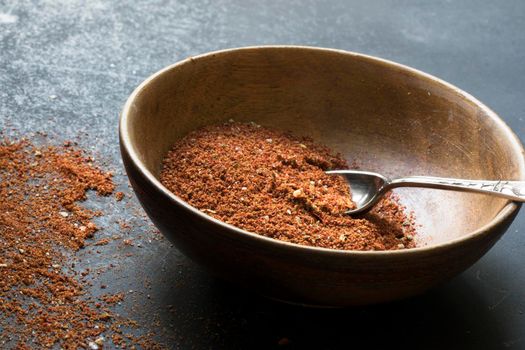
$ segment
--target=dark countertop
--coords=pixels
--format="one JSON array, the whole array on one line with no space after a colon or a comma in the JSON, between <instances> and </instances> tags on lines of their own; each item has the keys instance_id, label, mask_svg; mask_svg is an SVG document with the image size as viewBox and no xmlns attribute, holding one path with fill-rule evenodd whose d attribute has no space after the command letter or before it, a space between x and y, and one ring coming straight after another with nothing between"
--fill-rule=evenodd
<instances>
[{"instance_id":1,"label":"dark countertop","mask_svg":"<svg viewBox=\"0 0 525 350\"><path fill-rule=\"evenodd\" d=\"M406 64L445 79L477 97L498 112L521 138L525 140L525 34L525 2L521 1L345 1L234 1L143 1L134 3L122 1L6 1L0 1L0 129L12 135L24 135L36 131L45 131L55 143L77 138L81 146L94 151L109 169L115 169L119 189L131 195L120 160L117 135L118 113L129 93L147 76L165 66L192 55L223 48L264 44L296 44L339 48L374 55ZM360 344L368 347L393 344L422 348L500 349L525 349L525 234L525 215L521 214L498 244L472 268L450 282L420 297L387 305L345 310L303 309L275 303L227 285L210 277L154 232L133 196L118 204L110 204L110 200L90 199L87 204L101 208L107 215L101 218L99 236L110 236L119 230L116 220L124 219L133 226L127 234L142 246L123 247L115 243L100 248L101 255L88 248L80 252L86 266L97 267L114 262L118 267L100 275L90 292L98 294L99 284L108 284L107 291L132 290L118 311L140 321L145 330L162 330L160 339L173 349L198 348L347 348ZM278 346L278 340L289 338L289 346Z\"/></svg>"}]
</instances>

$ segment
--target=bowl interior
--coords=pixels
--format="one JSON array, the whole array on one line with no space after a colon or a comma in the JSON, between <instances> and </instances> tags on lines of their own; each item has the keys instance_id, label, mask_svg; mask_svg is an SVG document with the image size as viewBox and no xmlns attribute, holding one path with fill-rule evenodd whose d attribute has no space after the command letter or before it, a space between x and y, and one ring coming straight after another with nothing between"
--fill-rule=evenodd
<instances>
[{"instance_id":1,"label":"bowl interior","mask_svg":"<svg viewBox=\"0 0 525 350\"><path fill-rule=\"evenodd\" d=\"M175 141L196 128L228 120L255 122L264 126L290 131L297 135L308 136L342 153L348 160L357 162L363 170L375 171L390 176L425 175L477 179L522 179L525 174L520 144L502 121L476 100L455 88L434 78L402 66L365 56L337 51L294 47L265 47L225 51L192 58L164 70L142 85L129 100L124 125L134 152L152 174L158 177L163 157ZM491 222L509 202L489 196L427 189L397 189L402 201L414 213L420 226L419 245L437 244L465 235Z\"/></svg>"}]
</instances>

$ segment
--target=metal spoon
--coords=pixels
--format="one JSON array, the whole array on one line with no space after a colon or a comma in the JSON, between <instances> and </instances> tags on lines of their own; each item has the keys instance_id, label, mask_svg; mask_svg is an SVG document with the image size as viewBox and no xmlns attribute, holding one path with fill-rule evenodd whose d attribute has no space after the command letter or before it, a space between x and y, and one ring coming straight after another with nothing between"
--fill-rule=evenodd
<instances>
[{"instance_id":1,"label":"metal spoon","mask_svg":"<svg viewBox=\"0 0 525 350\"><path fill-rule=\"evenodd\" d=\"M505 198L516 201L525 202L525 181L507 181L473 180L420 176L415 176L402 178L390 179L378 173L352 170L335 170L325 172L331 175L342 175L351 186L352 196L352 200L356 205L356 209L350 210L345 213L350 214L360 214L369 211L381 198L385 193L394 188L399 187L419 187L471 192L483 193Z\"/></svg>"}]
</instances>

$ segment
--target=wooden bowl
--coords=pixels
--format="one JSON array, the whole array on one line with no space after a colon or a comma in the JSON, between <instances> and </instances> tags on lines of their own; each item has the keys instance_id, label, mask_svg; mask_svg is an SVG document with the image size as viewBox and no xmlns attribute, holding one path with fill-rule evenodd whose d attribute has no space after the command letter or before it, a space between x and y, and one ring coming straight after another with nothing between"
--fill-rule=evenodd
<instances>
[{"instance_id":1,"label":"wooden bowl","mask_svg":"<svg viewBox=\"0 0 525 350\"><path fill-rule=\"evenodd\" d=\"M398 251L343 251L302 246L266 238L219 221L195 209L167 190L158 180L162 159L175 141L194 129L228 120L247 121L312 137L358 162L362 168L388 175L426 175L476 179L525 179L525 165L522 145L506 124L492 111L470 95L439 79L411 68L377 58L344 51L317 48L284 46L280 47L250 47L210 53L190 58L163 69L147 79L131 94L123 109L120 122L120 141L123 160L131 183L143 207L156 226L185 254L218 276L273 298L306 305L341 306L376 303L407 297L420 293L466 269L486 253L505 231L520 209L520 204L483 195L424 189L403 189L398 191L404 204L415 212L420 228L418 248Z\"/></svg>"}]
</instances>

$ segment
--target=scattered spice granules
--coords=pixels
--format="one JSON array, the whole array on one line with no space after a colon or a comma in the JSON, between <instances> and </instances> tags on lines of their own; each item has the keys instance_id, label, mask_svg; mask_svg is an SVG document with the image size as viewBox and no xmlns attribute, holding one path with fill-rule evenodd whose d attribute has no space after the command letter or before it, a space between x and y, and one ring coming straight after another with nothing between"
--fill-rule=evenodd
<instances>
[{"instance_id":1,"label":"scattered spice granules","mask_svg":"<svg viewBox=\"0 0 525 350\"><path fill-rule=\"evenodd\" d=\"M124 197L125 196L123 192L116 192L115 194L115 198L117 201L121 201Z\"/></svg>"},{"instance_id":2,"label":"scattered spice granules","mask_svg":"<svg viewBox=\"0 0 525 350\"><path fill-rule=\"evenodd\" d=\"M284 241L305 245L346 250L394 250L414 247L415 222L412 215L407 214L395 195L390 193L370 212L358 218L345 215L344 211L354 208L349 187L342 177L324 174L326 170L350 168L348 162L337 154L307 138L299 138L289 134L261 127L253 123L230 122L220 125L211 126L192 132L176 143L166 156L160 176L161 182L176 195L210 216L248 231Z\"/></svg>"},{"instance_id":3,"label":"scattered spice granules","mask_svg":"<svg viewBox=\"0 0 525 350\"><path fill-rule=\"evenodd\" d=\"M97 246L101 246L106 245L110 242L110 239L108 238L103 238L99 240L94 243L93 245Z\"/></svg>"},{"instance_id":4,"label":"scattered spice granules","mask_svg":"<svg viewBox=\"0 0 525 350\"><path fill-rule=\"evenodd\" d=\"M108 294L101 297L101 298L105 303L109 304L113 304L121 302L124 300L124 294L122 291L121 293L113 294Z\"/></svg>"},{"instance_id":5,"label":"scattered spice granules","mask_svg":"<svg viewBox=\"0 0 525 350\"><path fill-rule=\"evenodd\" d=\"M23 349L35 348L96 349L103 347L105 336L109 346L113 338L113 346L124 347L135 344L142 344L142 348L160 348L147 337L134 337L123 333L125 329L136 327L134 323L113 314L107 304L122 300L120 295L103 297L107 306L96 302L85 295L84 284L75 276L74 263L68 263L67 256L84 246L85 240L93 236L98 229L91 219L100 213L83 208L78 202L85 200L87 191L92 190L103 196L110 195L115 190L110 173L105 173L93 165L93 159L67 143L59 147L36 147L26 140L14 142L5 139L0 142L0 347Z\"/></svg>"}]
</instances>

